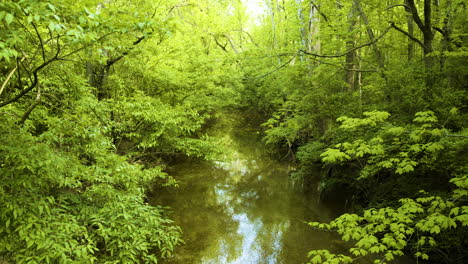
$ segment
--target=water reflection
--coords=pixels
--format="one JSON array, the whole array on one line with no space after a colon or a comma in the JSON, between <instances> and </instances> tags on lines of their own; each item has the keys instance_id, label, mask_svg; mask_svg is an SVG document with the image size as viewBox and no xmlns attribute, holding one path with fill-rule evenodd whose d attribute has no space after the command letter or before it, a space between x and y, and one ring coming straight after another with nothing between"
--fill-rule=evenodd
<instances>
[{"instance_id":1,"label":"water reflection","mask_svg":"<svg viewBox=\"0 0 468 264\"><path fill-rule=\"evenodd\" d=\"M256 138L249 138L250 142L243 139L242 144L232 144L233 151L226 160L212 163L206 162L187 162L173 167L174 174L181 183L179 188L157 194L156 202L171 206L176 223L182 227L186 244L178 249L175 257L166 261L167 263L248 264L307 263L307 252L315 248L327 248L333 250L334 245L329 233L317 232L303 223L308 220L329 220L328 211L295 192L289 187L287 165L269 159L264 156Z\"/></svg>"}]
</instances>

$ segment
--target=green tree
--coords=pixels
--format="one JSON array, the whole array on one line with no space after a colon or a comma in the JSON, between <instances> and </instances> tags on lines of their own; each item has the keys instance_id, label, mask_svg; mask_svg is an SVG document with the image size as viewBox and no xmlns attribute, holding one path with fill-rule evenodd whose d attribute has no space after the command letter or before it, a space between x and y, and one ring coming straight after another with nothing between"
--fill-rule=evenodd
<instances>
[{"instance_id":1,"label":"green tree","mask_svg":"<svg viewBox=\"0 0 468 264\"><path fill-rule=\"evenodd\" d=\"M223 107L235 104L238 91L241 87L225 52L208 46L203 40L214 37L201 30L187 37L197 27L184 20L188 14L194 14L193 21L203 21L203 26L213 25L213 15L197 12L199 6L194 3L140 1L136 2L120 1L105 2L92 0L71 3L60 1L3 1L0 5L1 36L0 119L0 180L0 251L1 261L21 263L154 263L173 254L174 249L181 241L181 232L172 222L162 207L146 204L146 193L151 185L175 186L178 182L164 172L165 163L171 157L178 155L213 158L219 153L219 144L205 134L206 120Z\"/></svg>"}]
</instances>

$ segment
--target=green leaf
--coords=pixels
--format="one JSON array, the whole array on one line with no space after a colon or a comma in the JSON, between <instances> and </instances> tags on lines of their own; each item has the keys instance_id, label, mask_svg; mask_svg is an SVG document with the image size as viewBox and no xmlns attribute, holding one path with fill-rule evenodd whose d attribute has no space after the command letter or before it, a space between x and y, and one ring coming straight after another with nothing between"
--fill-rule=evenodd
<instances>
[{"instance_id":1,"label":"green leaf","mask_svg":"<svg viewBox=\"0 0 468 264\"><path fill-rule=\"evenodd\" d=\"M438 121L437 117L435 116L434 112L430 111L426 111L424 112L418 112L414 115L417 117L413 119L414 122L425 123L434 123Z\"/></svg>"},{"instance_id":2,"label":"green leaf","mask_svg":"<svg viewBox=\"0 0 468 264\"><path fill-rule=\"evenodd\" d=\"M322 263L322 259L320 255L318 255L314 256L311 260L311 264L312 263L316 264L315 263L319 264L317 263Z\"/></svg>"},{"instance_id":3,"label":"green leaf","mask_svg":"<svg viewBox=\"0 0 468 264\"><path fill-rule=\"evenodd\" d=\"M449 113L452 115L454 115L458 114L459 111L458 108L454 107L452 108L451 109Z\"/></svg>"},{"instance_id":4,"label":"green leaf","mask_svg":"<svg viewBox=\"0 0 468 264\"><path fill-rule=\"evenodd\" d=\"M430 230L431 235L432 233L439 234L440 232L440 227L438 225L434 225Z\"/></svg>"},{"instance_id":5,"label":"green leaf","mask_svg":"<svg viewBox=\"0 0 468 264\"><path fill-rule=\"evenodd\" d=\"M5 21L8 25L12 23L14 18L13 14L9 13L7 13L5 17Z\"/></svg>"}]
</instances>

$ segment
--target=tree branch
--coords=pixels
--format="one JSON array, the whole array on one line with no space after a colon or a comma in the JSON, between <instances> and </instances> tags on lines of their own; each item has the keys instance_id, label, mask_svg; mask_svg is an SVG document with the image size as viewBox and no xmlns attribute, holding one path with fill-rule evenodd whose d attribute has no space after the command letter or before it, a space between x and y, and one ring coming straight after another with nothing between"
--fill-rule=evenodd
<instances>
[{"instance_id":1,"label":"tree branch","mask_svg":"<svg viewBox=\"0 0 468 264\"><path fill-rule=\"evenodd\" d=\"M31 84L25 89L23 90L17 95L10 99L0 103L0 107L3 107L7 105L16 101L28 93L36 87L38 83L38 72L54 61L56 61L60 52L60 47L58 37L57 40L57 50L55 55L50 59L46 61L45 61L40 65L32 72L33 76L33 80Z\"/></svg>"},{"instance_id":2,"label":"tree branch","mask_svg":"<svg viewBox=\"0 0 468 264\"><path fill-rule=\"evenodd\" d=\"M31 22L31 24L33 27L39 40L40 44L40 49L41 47L43 61L46 61L46 57L44 48L44 44L41 36L39 33L37 28L34 22Z\"/></svg>"},{"instance_id":3,"label":"tree branch","mask_svg":"<svg viewBox=\"0 0 468 264\"><path fill-rule=\"evenodd\" d=\"M375 39L375 35L373 31L369 25L369 21L367 16L358 0L354 0L354 3L359 13L360 13L361 19L366 27L367 34L368 36L370 41L374 41ZM384 58L380 50L377 45L372 45L376 58L378 64L380 68L385 68L385 65Z\"/></svg>"},{"instance_id":4,"label":"tree branch","mask_svg":"<svg viewBox=\"0 0 468 264\"><path fill-rule=\"evenodd\" d=\"M445 39L449 39L449 34L444 30L438 27L433 26L432 28L438 32L442 35L443 35Z\"/></svg>"},{"instance_id":5,"label":"tree branch","mask_svg":"<svg viewBox=\"0 0 468 264\"><path fill-rule=\"evenodd\" d=\"M35 99L33 103L27 110L23 115L21 119L18 123L19 125L23 125L24 123L27 119L32 111L40 104L41 100L41 93L40 86L37 90L37 94Z\"/></svg>"},{"instance_id":6,"label":"tree branch","mask_svg":"<svg viewBox=\"0 0 468 264\"><path fill-rule=\"evenodd\" d=\"M230 43L231 47L236 54L237 54L239 53L236 48L231 38L226 34L224 36L228 41Z\"/></svg>"},{"instance_id":7,"label":"tree branch","mask_svg":"<svg viewBox=\"0 0 468 264\"><path fill-rule=\"evenodd\" d=\"M259 47L259 46L255 41L250 33L241 29L236 29L238 30L232 30L234 31L238 31L245 34L249 37L251 41L255 46Z\"/></svg>"},{"instance_id":8,"label":"tree branch","mask_svg":"<svg viewBox=\"0 0 468 264\"><path fill-rule=\"evenodd\" d=\"M130 47L129 49L125 51L119 56L113 59L109 59L106 64L107 67L110 67L115 63L127 55L128 55L131 50L133 50L134 47ZM147 37L144 35L140 37L135 41L131 44L134 46L138 45L141 41L142 41Z\"/></svg>"},{"instance_id":9,"label":"tree branch","mask_svg":"<svg viewBox=\"0 0 468 264\"><path fill-rule=\"evenodd\" d=\"M385 8L385 10L388 10L395 7L403 7L407 10L409 10L410 7L406 5L402 4L394 4L396 5L387 6L389 7Z\"/></svg>"},{"instance_id":10,"label":"tree branch","mask_svg":"<svg viewBox=\"0 0 468 264\"><path fill-rule=\"evenodd\" d=\"M243 80L256 79L262 78L267 76L283 68L289 64L296 56L295 54L292 58L285 63L271 71L264 74L260 76L255 77L243 78Z\"/></svg>"},{"instance_id":11,"label":"tree branch","mask_svg":"<svg viewBox=\"0 0 468 264\"><path fill-rule=\"evenodd\" d=\"M320 10L318 6L318 5L313 2L311 4L324 19L326 23L327 22L328 24L329 20L328 17L322 12Z\"/></svg>"},{"instance_id":12,"label":"tree branch","mask_svg":"<svg viewBox=\"0 0 468 264\"><path fill-rule=\"evenodd\" d=\"M169 16L174 9L187 6L193 5L193 4L185 2L186 3L180 3L171 7L167 13L167 16Z\"/></svg>"},{"instance_id":13,"label":"tree branch","mask_svg":"<svg viewBox=\"0 0 468 264\"><path fill-rule=\"evenodd\" d=\"M85 45L77 49L66 54L60 57L63 58L73 55L73 54L82 50L93 45L94 45L94 43L92 44ZM94 41L95 42L103 40L103 39L112 34L118 33L115 30L114 32L110 32L105 34Z\"/></svg>"},{"instance_id":14,"label":"tree branch","mask_svg":"<svg viewBox=\"0 0 468 264\"><path fill-rule=\"evenodd\" d=\"M304 54L316 57L327 58L336 58L346 56L346 55L362 48L368 46L372 45L379 41L379 40L385 36L392 27L390 26L385 29L383 33L372 41L365 44L363 44L348 50L345 52L341 54L335 55L324 55L312 53L308 52L304 50L299 50L299 52Z\"/></svg>"},{"instance_id":15,"label":"tree branch","mask_svg":"<svg viewBox=\"0 0 468 264\"><path fill-rule=\"evenodd\" d=\"M213 34L211 34L213 37L217 46L219 46L223 51L227 52L227 51L226 47L227 43L224 45L223 45L219 42L217 37Z\"/></svg>"},{"instance_id":16,"label":"tree branch","mask_svg":"<svg viewBox=\"0 0 468 264\"><path fill-rule=\"evenodd\" d=\"M17 69L18 67L17 65L9 74L3 83L0 89L0 97L3 91L6 86L6 85ZM24 59L25 58L21 59L24 60Z\"/></svg>"},{"instance_id":17,"label":"tree branch","mask_svg":"<svg viewBox=\"0 0 468 264\"><path fill-rule=\"evenodd\" d=\"M395 25L392 21L390 24L393 28L402 33L412 40L417 43L424 49L426 49L426 48L423 42L418 39L414 37L410 34L404 30Z\"/></svg>"},{"instance_id":18,"label":"tree branch","mask_svg":"<svg viewBox=\"0 0 468 264\"><path fill-rule=\"evenodd\" d=\"M316 58L312 58L316 61L322 64L329 65L345 71L360 72L378 72L378 70L370 70L354 69L350 69L331 63L322 61Z\"/></svg>"},{"instance_id":19,"label":"tree branch","mask_svg":"<svg viewBox=\"0 0 468 264\"><path fill-rule=\"evenodd\" d=\"M424 31L425 29L425 27L418 14L418 11L415 5L415 4L414 0L408 0L407 2L409 7L409 11L410 11L415 22L417 24L421 31Z\"/></svg>"}]
</instances>

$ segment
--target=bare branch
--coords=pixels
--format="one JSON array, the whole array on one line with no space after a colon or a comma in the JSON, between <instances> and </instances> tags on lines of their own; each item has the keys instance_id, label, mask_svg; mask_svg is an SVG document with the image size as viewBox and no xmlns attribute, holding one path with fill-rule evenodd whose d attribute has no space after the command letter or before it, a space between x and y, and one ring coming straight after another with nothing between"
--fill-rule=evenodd
<instances>
[{"instance_id":1,"label":"bare branch","mask_svg":"<svg viewBox=\"0 0 468 264\"><path fill-rule=\"evenodd\" d=\"M260 76L255 77L243 78L243 80L256 79L262 78L267 76L283 68L293 61L294 57L295 59L297 55L294 56L289 60L285 63L271 71Z\"/></svg>"},{"instance_id":2,"label":"bare branch","mask_svg":"<svg viewBox=\"0 0 468 264\"><path fill-rule=\"evenodd\" d=\"M111 66L118 61L130 53L130 51L134 49L134 46L138 45L142 41L147 37L144 35L140 37L137 40L132 43L133 47L131 47L127 50L125 51L119 56L115 58L111 59L108 60L106 66L109 67Z\"/></svg>"},{"instance_id":3,"label":"bare branch","mask_svg":"<svg viewBox=\"0 0 468 264\"><path fill-rule=\"evenodd\" d=\"M42 52L42 57L44 62L46 61L46 57L44 47L44 43L40 34L38 31L38 30L34 22L31 22L31 24L33 27L35 31L40 43L40 47Z\"/></svg>"},{"instance_id":4,"label":"bare branch","mask_svg":"<svg viewBox=\"0 0 468 264\"><path fill-rule=\"evenodd\" d=\"M3 91L6 86L6 85L17 69L18 67L17 65L9 74L3 83L0 89L0 97Z\"/></svg>"},{"instance_id":5,"label":"bare branch","mask_svg":"<svg viewBox=\"0 0 468 264\"><path fill-rule=\"evenodd\" d=\"M227 52L227 51L226 47L227 43L224 45L223 45L219 42L217 37L213 34L209 34L212 35L215 41L216 45L220 47L223 51Z\"/></svg>"},{"instance_id":6,"label":"bare branch","mask_svg":"<svg viewBox=\"0 0 468 264\"><path fill-rule=\"evenodd\" d=\"M358 46L348 50L345 52L341 54L335 55L324 55L312 53L303 50L298 51L304 54L316 57L327 58L336 58L346 56L346 55L362 48L368 46L372 45L379 41L379 40L385 36L392 27L390 26L385 29L383 33L372 41Z\"/></svg>"},{"instance_id":7,"label":"bare branch","mask_svg":"<svg viewBox=\"0 0 468 264\"><path fill-rule=\"evenodd\" d=\"M449 35L446 31L438 27L437 27L433 26L435 27L431 27L438 32L442 35L443 35L445 39L449 39L450 36Z\"/></svg>"},{"instance_id":8,"label":"bare branch","mask_svg":"<svg viewBox=\"0 0 468 264\"><path fill-rule=\"evenodd\" d=\"M397 7L403 7L407 10L409 10L410 7L406 5L402 4L397 4L389 6L386 8L384 9L387 10Z\"/></svg>"},{"instance_id":9,"label":"bare branch","mask_svg":"<svg viewBox=\"0 0 468 264\"><path fill-rule=\"evenodd\" d=\"M354 69L350 69L343 67L342 66L327 62L322 61L316 58L312 58L316 61L322 64L329 65L345 71L360 72L379 72L376 70L370 70Z\"/></svg>"},{"instance_id":10,"label":"bare branch","mask_svg":"<svg viewBox=\"0 0 468 264\"><path fill-rule=\"evenodd\" d=\"M226 34L224 36L228 41L230 43L231 47L236 54L237 54L239 53L236 48L231 38Z\"/></svg>"},{"instance_id":11,"label":"bare branch","mask_svg":"<svg viewBox=\"0 0 468 264\"><path fill-rule=\"evenodd\" d=\"M426 49L426 47L423 42L413 36L404 30L397 26L392 22L390 23L391 27L392 27L398 31L402 33L412 40L417 43L424 49Z\"/></svg>"},{"instance_id":12,"label":"bare branch","mask_svg":"<svg viewBox=\"0 0 468 264\"><path fill-rule=\"evenodd\" d=\"M158 10L161 5L162 1L163 0L160 0L156 6L154 11L151 17L152 20L154 17L155 17Z\"/></svg>"},{"instance_id":13,"label":"bare branch","mask_svg":"<svg viewBox=\"0 0 468 264\"><path fill-rule=\"evenodd\" d=\"M44 68L51 63L57 60L61 49L60 50L59 40L57 36L57 49L56 53L53 57L39 65L32 73L33 77L33 81L32 82L27 88L23 90L17 95L10 99L0 103L0 107L6 106L7 105L16 101L28 93L36 87L38 83L38 72Z\"/></svg>"},{"instance_id":14,"label":"bare branch","mask_svg":"<svg viewBox=\"0 0 468 264\"><path fill-rule=\"evenodd\" d=\"M41 100L41 91L40 87L38 87L36 97L34 101L26 111L23 115L20 121L18 121L18 124L22 126L27 119L33 110L40 104Z\"/></svg>"},{"instance_id":15,"label":"bare branch","mask_svg":"<svg viewBox=\"0 0 468 264\"><path fill-rule=\"evenodd\" d=\"M241 29L236 29L238 30L232 30L234 31L238 31L247 35L255 46L259 47L259 46L255 41L250 33L246 31Z\"/></svg>"},{"instance_id":16,"label":"bare branch","mask_svg":"<svg viewBox=\"0 0 468 264\"><path fill-rule=\"evenodd\" d=\"M172 6L169 10L167 14L168 16L174 9L178 8L193 5L190 3L179 3L179 4Z\"/></svg>"},{"instance_id":17,"label":"bare branch","mask_svg":"<svg viewBox=\"0 0 468 264\"><path fill-rule=\"evenodd\" d=\"M354 0L354 3L360 15L362 22L365 24L367 33L368 36L370 41L374 41L375 40L375 36L374 32L369 25L369 21L367 16L358 0ZM383 54L375 43L372 47L374 51L377 62L379 64L380 68L385 68L385 64Z\"/></svg>"}]
</instances>

